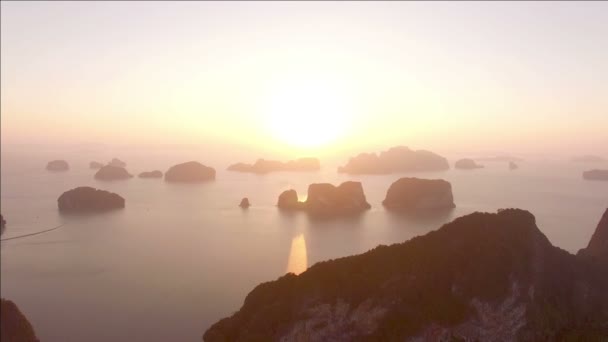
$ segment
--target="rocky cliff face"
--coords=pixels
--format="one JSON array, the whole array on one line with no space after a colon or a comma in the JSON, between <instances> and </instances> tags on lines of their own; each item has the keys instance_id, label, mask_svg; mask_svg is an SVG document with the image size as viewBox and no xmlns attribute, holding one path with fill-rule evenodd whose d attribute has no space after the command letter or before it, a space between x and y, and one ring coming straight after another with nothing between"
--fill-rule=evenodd
<instances>
[{"instance_id":1,"label":"rocky cliff face","mask_svg":"<svg viewBox=\"0 0 608 342\"><path fill-rule=\"evenodd\" d=\"M507 209L494 214L476 213L459 218L435 231L400 244L378 247L364 254L318 263L300 275L288 274L276 280L259 285L247 296L241 309L230 317L221 320L208 329L203 338L207 341L477 341L600 341L608 335L608 272L600 266L552 246L536 226L534 216L525 210Z\"/></svg>"},{"instance_id":2,"label":"rocky cliff face","mask_svg":"<svg viewBox=\"0 0 608 342\"><path fill-rule=\"evenodd\" d=\"M13 302L5 299L0 299L0 341L13 342L39 342L30 323Z\"/></svg>"},{"instance_id":3,"label":"rocky cliff face","mask_svg":"<svg viewBox=\"0 0 608 342\"><path fill-rule=\"evenodd\" d=\"M382 152L378 155L374 153L363 153L350 159L346 165L338 168L338 172L352 174L385 174L401 172L422 171L439 171L449 169L448 161L444 158L430 151L420 150L415 151L403 146L398 146Z\"/></svg>"}]
</instances>

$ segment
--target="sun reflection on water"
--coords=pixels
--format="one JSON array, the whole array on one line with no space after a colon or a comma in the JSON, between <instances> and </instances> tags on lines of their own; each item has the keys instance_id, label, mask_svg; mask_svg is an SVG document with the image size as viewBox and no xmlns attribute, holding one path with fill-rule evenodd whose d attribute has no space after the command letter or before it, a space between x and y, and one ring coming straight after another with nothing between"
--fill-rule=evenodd
<instances>
[{"instance_id":1,"label":"sun reflection on water","mask_svg":"<svg viewBox=\"0 0 608 342\"><path fill-rule=\"evenodd\" d=\"M307 269L307 255L306 242L303 234L298 234L300 235L294 237L292 241L290 253L287 265L287 269L286 272L290 272L295 274L299 274L303 272Z\"/></svg>"}]
</instances>

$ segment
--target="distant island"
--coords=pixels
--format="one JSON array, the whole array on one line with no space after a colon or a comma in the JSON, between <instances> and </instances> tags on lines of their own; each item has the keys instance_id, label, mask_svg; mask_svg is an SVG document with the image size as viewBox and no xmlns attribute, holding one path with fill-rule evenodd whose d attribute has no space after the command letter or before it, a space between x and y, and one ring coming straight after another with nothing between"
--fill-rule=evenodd
<instances>
[{"instance_id":1,"label":"distant island","mask_svg":"<svg viewBox=\"0 0 608 342\"><path fill-rule=\"evenodd\" d=\"M604 162L608 161L608 159L604 158L600 156L594 155L584 155L580 156L574 157L571 159L571 161L576 162L591 162L589 163L598 162Z\"/></svg>"},{"instance_id":2,"label":"distant island","mask_svg":"<svg viewBox=\"0 0 608 342\"><path fill-rule=\"evenodd\" d=\"M49 162L48 162L46 166L46 170L53 171L65 171L69 170L69 164L64 160L54 160Z\"/></svg>"},{"instance_id":3,"label":"distant island","mask_svg":"<svg viewBox=\"0 0 608 342\"><path fill-rule=\"evenodd\" d=\"M128 165L123 161L117 158L113 158L107 165L124 168Z\"/></svg>"},{"instance_id":4,"label":"distant island","mask_svg":"<svg viewBox=\"0 0 608 342\"><path fill-rule=\"evenodd\" d=\"M538 228L533 214L520 209L506 209L493 213L475 213L458 218L437 230L405 242L388 246L382 245L362 254L317 263L299 275L289 273L276 280L260 284L247 295L240 310L214 324L204 333L203 340L207 342L226 341L528 341L601 341L608 336L608 238L608 208L587 247L576 256L554 246Z\"/></svg>"},{"instance_id":5,"label":"distant island","mask_svg":"<svg viewBox=\"0 0 608 342\"><path fill-rule=\"evenodd\" d=\"M432 152L424 150L413 150L404 146L398 146L382 152L378 155L375 153L362 153L350 159L347 164L338 168L338 172L350 174L386 174L403 172L422 171L441 171L449 169L449 165L447 159Z\"/></svg>"},{"instance_id":6,"label":"distant island","mask_svg":"<svg viewBox=\"0 0 608 342\"><path fill-rule=\"evenodd\" d=\"M132 178L133 176L127 172L127 171L124 167L120 167L111 165L105 165L96 172L94 176L95 179L107 181L114 180L122 180Z\"/></svg>"},{"instance_id":7,"label":"distant island","mask_svg":"<svg viewBox=\"0 0 608 342\"><path fill-rule=\"evenodd\" d=\"M291 160L286 162L276 161L272 160L258 159L254 164L238 163L230 165L227 169L231 171L246 172L262 174L277 171L316 171L320 170L320 161L316 158L300 158L295 160Z\"/></svg>"},{"instance_id":8,"label":"distant island","mask_svg":"<svg viewBox=\"0 0 608 342\"><path fill-rule=\"evenodd\" d=\"M212 168L195 161L191 161L189 162L183 163L172 166L169 170L165 172L165 181L170 182L180 182L191 183L209 181L215 179L216 171Z\"/></svg>"},{"instance_id":9,"label":"distant island","mask_svg":"<svg viewBox=\"0 0 608 342\"><path fill-rule=\"evenodd\" d=\"M486 157L480 157L474 158L474 160L482 162L521 162L525 160L523 158L507 155L496 155L498 156Z\"/></svg>"},{"instance_id":10,"label":"distant island","mask_svg":"<svg viewBox=\"0 0 608 342\"><path fill-rule=\"evenodd\" d=\"M454 167L457 169L471 169L484 168L484 166L476 163L473 159L466 158L456 161Z\"/></svg>"},{"instance_id":11,"label":"distant island","mask_svg":"<svg viewBox=\"0 0 608 342\"><path fill-rule=\"evenodd\" d=\"M416 212L434 210L451 209L455 207L452 191L451 184L445 180L437 179L402 178L390 185L383 203L387 209L391 210L407 212Z\"/></svg>"},{"instance_id":12,"label":"distant island","mask_svg":"<svg viewBox=\"0 0 608 342\"><path fill-rule=\"evenodd\" d=\"M309 185L306 201L302 202L298 201L298 197L295 190L285 190L279 197L277 205L280 209L287 210L303 210L313 215L328 216L342 215L359 213L363 211L371 208L365 197L362 186L360 182L347 181L337 186L327 183L317 183Z\"/></svg>"},{"instance_id":13,"label":"distant island","mask_svg":"<svg viewBox=\"0 0 608 342\"><path fill-rule=\"evenodd\" d=\"M159 170L153 170L155 171L142 172L137 176L140 178L162 178L163 176L163 172Z\"/></svg>"},{"instance_id":14,"label":"distant island","mask_svg":"<svg viewBox=\"0 0 608 342\"><path fill-rule=\"evenodd\" d=\"M595 170L591 170L583 172L583 178L586 180L593 180L608 181L608 170L593 169Z\"/></svg>"},{"instance_id":15,"label":"distant island","mask_svg":"<svg viewBox=\"0 0 608 342\"><path fill-rule=\"evenodd\" d=\"M114 209L125 208L125 199L118 194L107 191L97 189L90 187L78 187L71 190L64 192L57 200L59 210L63 212L81 212L104 211Z\"/></svg>"}]
</instances>

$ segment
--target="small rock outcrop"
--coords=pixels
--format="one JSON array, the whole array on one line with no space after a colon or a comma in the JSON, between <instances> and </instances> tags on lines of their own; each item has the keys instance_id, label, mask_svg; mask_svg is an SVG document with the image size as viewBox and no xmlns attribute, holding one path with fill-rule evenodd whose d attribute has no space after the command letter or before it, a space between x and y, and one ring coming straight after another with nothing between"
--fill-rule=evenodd
<instances>
[{"instance_id":1,"label":"small rock outcrop","mask_svg":"<svg viewBox=\"0 0 608 342\"><path fill-rule=\"evenodd\" d=\"M117 167L125 168L127 165L125 162L117 158L113 158L108 164L109 165Z\"/></svg>"},{"instance_id":2,"label":"small rock outcrop","mask_svg":"<svg viewBox=\"0 0 608 342\"><path fill-rule=\"evenodd\" d=\"M298 196L296 191L292 189L281 192L279 196L277 205L279 209L290 210L298 210L303 208L302 202L298 202Z\"/></svg>"},{"instance_id":3,"label":"small rock outcrop","mask_svg":"<svg viewBox=\"0 0 608 342\"><path fill-rule=\"evenodd\" d=\"M37 337L31 324L19 309L14 302L2 298L0 301L0 341L13 342L40 342Z\"/></svg>"},{"instance_id":4,"label":"small rock outcrop","mask_svg":"<svg viewBox=\"0 0 608 342\"><path fill-rule=\"evenodd\" d=\"M347 181L337 186L327 183L317 183L309 185L306 202L299 202L297 194L295 190L289 190L285 191L279 196L278 207L282 209L295 210L304 210L313 215L328 216L354 214L371 208L365 197L362 186L360 182Z\"/></svg>"},{"instance_id":5,"label":"small rock outcrop","mask_svg":"<svg viewBox=\"0 0 608 342\"><path fill-rule=\"evenodd\" d=\"M64 160L54 160L49 162L48 162L46 166L46 170L53 171L65 171L69 170L69 164Z\"/></svg>"},{"instance_id":6,"label":"small rock outcrop","mask_svg":"<svg viewBox=\"0 0 608 342\"><path fill-rule=\"evenodd\" d=\"M159 170L155 170L153 171L146 172L142 172L137 176L140 178L162 178L163 176L163 172Z\"/></svg>"},{"instance_id":7,"label":"small rock outcrop","mask_svg":"<svg viewBox=\"0 0 608 342\"><path fill-rule=\"evenodd\" d=\"M103 190L96 189L91 187L78 187L65 192L57 199L59 211L72 212L105 211L107 210L125 208L125 199L118 194Z\"/></svg>"},{"instance_id":8,"label":"small rock outcrop","mask_svg":"<svg viewBox=\"0 0 608 342\"><path fill-rule=\"evenodd\" d=\"M171 167L165 174L165 181L172 182L197 182L210 181L215 179L216 170L212 168L195 161L192 161L180 164Z\"/></svg>"},{"instance_id":9,"label":"small rock outcrop","mask_svg":"<svg viewBox=\"0 0 608 342\"><path fill-rule=\"evenodd\" d=\"M234 341L537 341L605 341L608 334L608 274L606 266L585 258L575 256L554 246L538 228L534 216L525 210L506 209L495 213L475 213L460 217L427 234L390 246L381 245L365 253L317 263L299 275L289 273L275 280L258 285L246 297L240 310L212 325L202 336L205 342Z\"/></svg>"},{"instance_id":10,"label":"small rock outcrop","mask_svg":"<svg viewBox=\"0 0 608 342\"><path fill-rule=\"evenodd\" d=\"M299 158L301 159L292 160L285 162L271 160L259 159L253 164L237 163L229 166L228 170L232 171L256 173L261 174L278 171L299 171L303 172L316 171L320 170L320 163L318 159L314 158Z\"/></svg>"},{"instance_id":11,"label":"small rock outcrop","mask_svg":"<svg viewBox=\"0 0 608 342\"><path fill-rule=\"evenodd\" d=\"M459 160L455 162L455 165L454 165L456 169L473 169L482 168L485 166L477 164L473 159L465 158Z\"/></svg>"},{"instance_id":12,"label":"small rock outcrop","mask_svg":"<svg viewBox=\"0 0 608 342\"><path fill-rule=\"evenodd\" d=\"M350 159L346 165L338 168L338 172L350 174L386 174L403 172L422 171L441 171L449 169L449 165L447 159L429 151L421 150L412 150L407 147L402 146L398 146L382 152L378 155L375 153L363 153Z\"/></svg>"},{"instance_id":13,"label":"small rock outcrop","mask_svg":"<svg viewBox=\"0 0 608 342\"><path fill-rule=\"evenodd\" d=\"M6 226L6 221L0 213L0 234L2 234L3 233Z\"/></svg>"},{"instance_id":14,"label":"small rock outcrop","mask_svg":"<svg viewBox=\"0 0 608 342\"><path fill-rule=\"evenodd\" d=\"M411 211L451 209L455 207L452 191L451 184L445 180L437 179L402 178L390 185L383 203L387 209L406 212Z\"/></svg>"},{"instance_id":15,"label":"small rock outcrop","mask_svg":"<svg viewBox=\"0 0 608 342\"><path fill-rule=\"evenodd\" d=\"M239 207L244 208L242 209L246 209L250 207L250 203L247 197L246 197L242 199L239 205Z\"/></svg>"},{"instance_id":16,"label":"small rock outcrop","mask_svg":"<svg viewBox=\"0 0 608 342\"><path fill-rule=\"evenodd\" d=\"M514 162L510 161L509 164L509 170L515 170L519 168L519 166Z\"/></svg>"},{"instance_id":17,"label":"small rock outcrop","mask_svg":"<svg viewBox=\"0 0 608 342\"><path fill-rule=\"evenodd\" d=\"M595 170L591 170L583 172L583 178L586 180L595 180L608 181L608 170L593 169Z\"/></svg>"},{"instance_id":18,"label":"small rock outcrop","mask_svg":"<svg viewBox=\"0 0 608 342\"><path fill-rule=\"evenodd\" d=\"M122 180L132 178L133 176L127 172L126 168L109 165L106 165L101 168L95 173L94 177L95 179L107 181L112 180Z\"/></svg>"},{"instance_id":19,"label":"small rock outcrop","mask_svg":"<svg viewBox=\"0 0 608 342\"><path fill-rule=\"evenodd\" d=\"M95 161L91 161L89 164L89 168L92 169L99 169L103 167L104 165L105 164Z\"/></svg>"}]
</instances>

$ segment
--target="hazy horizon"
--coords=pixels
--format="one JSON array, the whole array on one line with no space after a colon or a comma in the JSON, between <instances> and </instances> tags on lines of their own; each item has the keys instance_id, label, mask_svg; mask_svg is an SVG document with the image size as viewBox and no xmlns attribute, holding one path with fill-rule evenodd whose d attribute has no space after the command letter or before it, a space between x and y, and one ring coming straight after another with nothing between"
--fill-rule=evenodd
<instances>
[{"instance_id":1,"label":"hazy horizon","mask_svg":"<svg viewBox=\"0 0 608 342\"><path fill-rule=\"evenodd\" d=\"M4 151L20 144L48 145L179 146L250 151L251 159L262 157L333 156L378 151L397 144L444 153L479 153L485 151L570 157L581 154L607 155L608 100L605 81L608 77L608 37L607 2L578 3L440 3L384 2L318 3L314 2L264 3L212 2L2 2L1 129Z\"/></svg>"}]
</instances>

